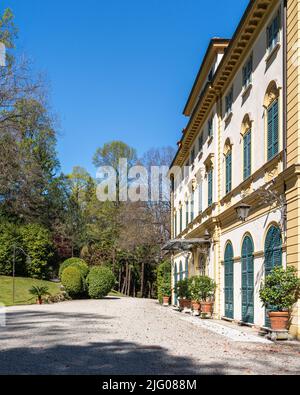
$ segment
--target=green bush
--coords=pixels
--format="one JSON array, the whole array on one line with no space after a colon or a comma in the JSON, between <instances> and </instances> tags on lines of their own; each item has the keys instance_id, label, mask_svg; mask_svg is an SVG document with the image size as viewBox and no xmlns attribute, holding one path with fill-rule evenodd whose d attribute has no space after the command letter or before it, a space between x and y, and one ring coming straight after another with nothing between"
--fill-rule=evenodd
<instances>
[{"instance_id":1,"label":"green bush","mask_svg":"<svg viewBox=\"0 0 300 395\"><path fill-rule=\"evenodd\" d=\"M159 302L162 303L163 301L163 297L166 296L171 296L171 265L170 261L164 261L158 266L157 271L157 293Z\"/></svg>"},{"instance_id":2,"label":"green bush","mask_svg":"<svg viewBox=\"0 0 300 395\"><path fill-rule=\"evenodd\" d=\"M275 267L272 271L266 278L261 288L260 293L260 298L266 308L267 307L276 306L276 310L280 310L279 311L291 309L297 301L299 297L300 287L300 280L297 276L297 270L293 267L289 267L285 270L284 268L280 267Z\"/></svg>"},{"instance_id":3,"label":"green bush","mask_svg":"<svg viewBox=\"0 0 300 395\"><path fill-rule=\"evenodd\" d=\"M182 299L188 299L188 301L191 297L189 287L189 280L187 279L183 279L177 283L175 291L177 296L178 297Z\"/></svg>"},{"instance_id":4,"label":"green bush","mask_svg":"<svg viewBox=\"0 0 300 395\"><path fill-rule=\"evenodd\" d=\"M21 244L27 254L30 258L30 260L26 259L26 270L29 277L35 278L44 279L48 278L51 262L52 263L54 255L54 248L50 233L47 229L42 226L38 224L30 224L20 228Z\"/></svg>"},{"instance_id":5,"label":"green bush","mask_svg":"<svg viewBox=\"0 0 300 395\"><path fill-rule=\"evenodd\" d=\"M84 279L86 279L87 276L89 272L89 268L85 261L79 258L69 258L62 263L59 269L59 278L61 279L63 271L67 268L70 267L75 267L79 269Z\"/></svg>"},{"instance_id":6,"label":"green bush","mask_svg":"<svg viewBox=\"0 0 300 395\"><path fill-rule=\"evenodd\" d=\"M100 299L108 295L113 288L116 282L116 279L113 273L109 268L105 267L93 267L90 272L87 278L87 283L89 296L93 299Z\"/></svg>"},{"instance_id":7,"label":"green bush","mask_svg":"<svg viewBox=\"0 0 300 395\"><path fill-rule=\"evenodd\" d=\"M61 279L62 284L64 287L66 292L73 298L75 298L81 296L84 292L84 287L83 278L81 273L79 269L75 267L69 267L65 269L64 268Z\"/></svg>"},{"instance_id":8,"label":"green bush","mask_svg":"<svg viewBox=\"0 0 300 395\"><path fill-rule=\"evenodd\" d=\"M194 276L190 278L189 283L189 290L192 300L196 302L206 302L209 298L213 298L215 294L216 288L216 283L210 277L206 276Z\"/></svg>"},{"instance_id":9,"label":"green bush","mask_svg":"<svg viewBox=\"0 0 300 395\"><path fill-rule=\"evenodd\" d=\"M16 226L6 222L0 223L0 275L11 276L13 271L13 253L14 245L20 245L20 235ZM16 258L15 264L16 270L16 274L21 276L26 275L26 269L24 259L21 254L16 254L15 258Z\"/></svg>"}]
</instances>

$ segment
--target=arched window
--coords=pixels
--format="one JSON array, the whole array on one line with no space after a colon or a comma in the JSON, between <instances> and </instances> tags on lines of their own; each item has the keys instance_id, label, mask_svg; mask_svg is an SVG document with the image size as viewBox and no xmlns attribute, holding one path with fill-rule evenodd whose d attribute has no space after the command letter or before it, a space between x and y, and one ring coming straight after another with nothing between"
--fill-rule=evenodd
<instances>
[{"instance_id":1,"label":"arched window","mask_svg":"<svg viewBox=\"0 0 300 395\"><path fill-rule=\"evenodd\" d=\"M242 247L242 321L248 323L254 323L254 245L251 236L247 235L244 239Z\"/></svg>"},{"instance_id":2,"label":"arched window","mask_svg":"<svg viewBox=\"0 0 300 395\"><path fill-rule=\"evenodd\" d=\"M245 180L250 177L252 170L252 123L248 114L244 118L242 125L242 130L241 132L243 140L243 174L244 180Z\"/></svg>"},{"instance_id":3,"label":"arched window","mask_svg":"<svg viewBox=\"0 0 300 395\"><path fill-rule=\"evenodd\" d=\"M264 102L265 113L266 125L266 130L267 152L267 160L273 159L279 152L279 101L280 91L275 81L272 81L269 85L265 95Z\"/></svg>"},{"instance_id":4,"label":"arched window","mask_svg":"<svg viewBox=\"0 0 300 395\"><path fill-rule=\"evenodd\" d=\"M185 278L187 279L189 275L189 260L187 256L185 264Z\"/></svg>"},{"instance_id":5,"label":"arched window","mask_svg":"<svg viewBox=\"0 0 300 395\"><path fill-rule=\"evenodd\" d=\"M180 261L179 270L179 280L182 281L183 279L184 274L183 270L183 266L182 261Z\"/></svg>"},{"instance_id":6,"label":"arched window","mask_svg":"<svg viewBox=\"0 0 300 395\"><path fill-rule=\"evenodd\" d=\"M269 230L266 237L265 244L265 277L271 272L274 267L278 266L282 266L282 242L281 231L279 227L272 225ZM268 311L273 310L277 306L269 306L266 310L266 316L265 323L266 327L270 327L270 321L268 315Z\"/></svg>"},{"instance_id":7,"label":"arched window","mask_svg":"<svg viewBox=\"0 0 300 395\"><path fill-rule=\"evenodd\" d=\"M234 317L234 256L232 244L229 242L226 247L225 251L224 262L225 288L224 286L225 296L225 317L233 319Z\"/></svg>"},{"instance_id":8,"label":"arched window","mask_svg":"<svg viewBox=\"0 0 300 395\"><path fill-rule=\"evenodd\" d=\"M232 189L232 146L229 139L227 139L225 145L224 151L225 161L225 191L227 195Z\"/></svg>"}]
</instances>

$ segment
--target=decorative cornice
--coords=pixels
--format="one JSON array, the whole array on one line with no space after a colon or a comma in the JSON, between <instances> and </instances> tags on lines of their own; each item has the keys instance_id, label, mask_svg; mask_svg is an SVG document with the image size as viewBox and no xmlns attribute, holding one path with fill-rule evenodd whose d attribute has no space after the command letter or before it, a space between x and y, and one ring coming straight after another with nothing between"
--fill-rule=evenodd
<instances>
[{"instance_id":1,"label":"decorative cornice","mask_svg":"<svg viewBox=\"0 0 300 395\"><path fill-rule=\"evenodd\" d=\"M228 87L254 41L258 35L265 21L277 0L251 0L247 9L234 35L210 84L207 85L191 117L181 141L181 147L178 151L174 160L171 166L182 166L189 152L190 147L196 138L197 134L213 105Z\"/></svg>"}]
</instances>

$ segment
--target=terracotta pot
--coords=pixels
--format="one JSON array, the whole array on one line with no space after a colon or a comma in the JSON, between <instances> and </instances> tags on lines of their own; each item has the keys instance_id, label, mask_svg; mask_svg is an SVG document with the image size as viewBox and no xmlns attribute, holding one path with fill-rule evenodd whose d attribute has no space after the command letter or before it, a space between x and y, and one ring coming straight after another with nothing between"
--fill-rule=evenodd
<instances>
[{"instance_id":1,"label":"terracotta pot","mask_svg":"<svg viewBox=\"0 0 300 395\"><path fill-rule=\"evenodd\" d=\"M190 309L191 307L191 301L187 299L179 299L179 305L182 310L185 309Z\"/></svg>"},{"instance_id":2,"label":"terracotta pot","mask_svg":"<svg viewBox=\"0 0 300 395\"><path fill-rule=\"evenodd\" d=\"M163 305L165 306L169 306L169 302L170 298L168 297L163 297Z\"/></svg>"},{"instance_id":3,"label":"terracotta pot","mask_svg":"<svg viewBox=\"0 0 300 395\"><path fill-rule=\"evenodd\" d=\"M43 302L42 298L39 298L37 301L38 304L41 305L43 304Z\"/></svg>"},{"instance_id":4,"label":"terracotta pot","mask_svg":"<svg viewBox=\"0 0 300 395\"><path fill-rule=\"evenodd\" d=\"M212 316L213 310L213 302L201 302L201 313L206 314L211 314Z\"/></svg>"},{"instance_id":5,"label":"terracotta pot","mask_svg":"<svg viewBox=\"0 0 300 395\"><path fill-rule=\"evenodd\" d=\"M192 309L197 312L199 312L201 308L201 307L200 303L196 301L192 301Z\"/></svg>"},{"instance_id":6,"label":"terracotta pot","mask_svg":"<svg viewBox=\"0 0 300 395\"><path fill-rule=\"evenodd\" d=\"M271 329L276 330L287 330L288 328L289 316L289 312L269 312L268 314L270 319L271 325Z\"/></svg>"}]
</instances>

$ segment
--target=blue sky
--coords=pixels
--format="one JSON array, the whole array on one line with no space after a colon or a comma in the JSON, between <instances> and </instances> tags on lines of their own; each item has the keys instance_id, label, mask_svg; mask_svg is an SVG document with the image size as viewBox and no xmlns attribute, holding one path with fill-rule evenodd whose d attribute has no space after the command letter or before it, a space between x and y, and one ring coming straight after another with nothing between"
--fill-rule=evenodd
<instances>
[{"instance_id":1,"label":"blue sky","mask_svg":"<svg viewBox=\"0 0 300 395\"><path fill-rule=\"evenodd\" d=\"M175 147L188 120L181 114L209 41L211 37L231 37L247 5L249 0L212 0L208 2L201 0L15 0L5 0L0 3L2 9L7 6L11 7L16 16L16 23L19 28L18 50L30 56L36 69L44 73L50 83L51 104L60 121L60 132L58 138L58 152L63 171L69 173L76 164L82 166L95 175L92 158L97 148L106 142L116 139L122 140L137 149L140 155L152 147L171 145Z\"/></svg>"}]
</instances>

